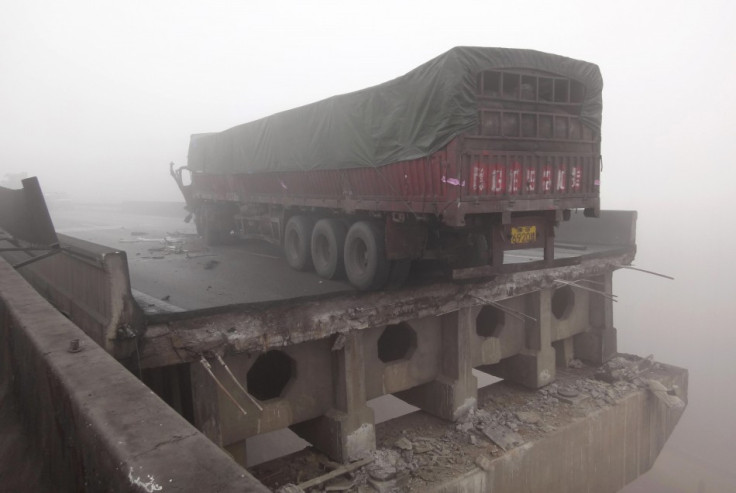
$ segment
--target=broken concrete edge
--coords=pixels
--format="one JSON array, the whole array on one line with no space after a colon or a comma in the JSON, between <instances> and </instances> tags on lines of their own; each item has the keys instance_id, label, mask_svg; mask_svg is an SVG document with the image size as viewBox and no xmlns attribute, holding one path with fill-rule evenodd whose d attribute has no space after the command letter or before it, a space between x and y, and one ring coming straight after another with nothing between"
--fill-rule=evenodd
<instances>
[{"instance_id":1,"label":"broken concrete edge","mask_svg":"<svg viewBox=\"0 0 736 493\"><path fill-rule=\"evenodd\" d=\"M433 493L505 491L556 492L579 491L616 492L651 468L685 409L688 371L674 366L659 364L666 371L665 375L644 380L650 388L642 387L606 407L599 409L584 417L575 418L565 425L553 431L544 438L526 442L494 458L481 453L475 460L477 467L446 482L424 490ZM675 407L655 391L652 386L659 390L676 388L683 398L674 397L680 402ZM536 475L519 474L523 470L536 470ZM611 437L625 437L619 441Z\"/></svg>"},{"instance_id":2,"label":"broken concrete edge","mask_svg":"<svg viewBox=\"0 0 736 493\"><path fill-rule=\"evenodd\" d=\"M158 299L140 291L133 289L132 291L133 297L139 306L143 309L146 314L159 313L169 313L186 311L182 308Z\"/></svg>"},{"instance_id":3,"label":"broken concrete edge","mask_svg":"<svg viewBox=\"0 0 736 493\"><path fill-rule=\"evenodd\" d=\"M487 301L498 301L558 285L555 280L573 281L605 274L631 263L636 252L632 249L626 253L600 258L583 259L580 264L505 275L480 283L439 283L392 292L362 293L358 299L354 293L340 293L308 298L255 303L149 316L146 332L139 342L141 368L150 368L194 361L204 355L250 352L264 352L270 349L324 338L333 335L383 325L399 323L410 313L412 319L445 314L462 308L480 305Z\"/></svg>"},{"instance_id":4,"label":"broken concrete edge","mask_svg":"<svg viewBox=\"0 0 736 493\"><path fill-rule=\"evenodd\" d=\"M11 375L2 375L3 380L12 381L13 391L22 410L29 439L44 456L44 474L62 491L99 491L122 492L158 491L268 491L265 487L162 401L83 332L53 308L4 260L0 258L0 344L7 345L11 361L2 367ZM69 352L71 340L78 340L82 351Z\"/></svg>"},{"instance_id":5,"label":"broken concrete edge","mask_svg":"<svg viewBox=\"0 0 736 493\"><path fill-rule=\"evenodd\" d=\"M650 469L684 411L684 404L674 406L657 394L666 391L670 398L675 391L683 403L687 401L688 371L670 365L655 363L655 368L647 370L630 381L619 381L613 384L597 379L592 367L560 370L560 382L536 391L508 382L501 382L479 389L480 407L458 423L448 423L420 410L376 425L377 449L372 455L374 462L342 480L358 491L372 491L370 484L379 481L405 491L467 492L510 491L548 492L585 491L615 492ZM308 449L255 467L251 471L273 489L295 480L290 474L298 473L303 478L317 477L323 471L315 466L324 462L318 451ZM484 432L491 425L517 439L505 450ZM587 398L575 404L563 403L556 388L576 388ZM616 357L634 359L630 354Z\"/></svg>"}]
</instances>

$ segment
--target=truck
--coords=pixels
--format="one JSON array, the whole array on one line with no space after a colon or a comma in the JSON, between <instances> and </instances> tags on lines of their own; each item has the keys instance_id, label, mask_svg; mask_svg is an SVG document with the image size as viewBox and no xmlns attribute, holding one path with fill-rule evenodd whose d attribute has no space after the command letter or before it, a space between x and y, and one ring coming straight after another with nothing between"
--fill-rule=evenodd
<instances>
[{"instance_id":1,"label":"truck","mask_svg":"<svg viewBox=\"0 0 736 493\"><path fill-rule=\"evenodd\" d=\"M212 245L238 238L258 238L280 246L289 265L296 270L313 270L325 280L344 276L358 290L377 290L406 281L413 260L439 259L462 278L503 272L505 250L543 248L543 263L554 261L554 228L574 210L583 210L586 216L597 217L600 211L602 78L596 64L532 50L482 47L455 47L404 75L383 84L298 107L219 132L191 135L187 166L170 168L200 234Z\"/></svg>"}]
</instances>

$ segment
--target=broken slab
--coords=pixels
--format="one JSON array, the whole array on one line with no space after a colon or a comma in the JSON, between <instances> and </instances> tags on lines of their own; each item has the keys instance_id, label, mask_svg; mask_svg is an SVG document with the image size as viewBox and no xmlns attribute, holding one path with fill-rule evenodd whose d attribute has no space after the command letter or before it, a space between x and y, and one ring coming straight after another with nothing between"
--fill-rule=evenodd
<instances>
[{"instance_id":1,"label":"broken slab","mask_svg":"<svg viewBox=\"0 0 736 493\"><path fill-rule=\"evenodd\" d=\"M495 444L505 451L507 451L524 443L523 439L520 435L504 425L490 425L482 429L483 433Z\"/></svg>"},{"instance_id":2,"label":"broken slab","mask_svg":"<svg viewBox=\"0 0 736 493\"><path fill-rule=\"evenodd\" d=\"M147 332L139 341L140 358L138 362L143 369L197 361L202 353L232 354L261 351L320 339L356 330L401 323L408 318L415 319L439 316L483 304L480 300L498 301L556 287L555 280L572 281L600 276L631 263L635 255L632 250L599 258L582 258L574 265L564 266L497 276L489 281L461 284L444 282L407 288L393 292L360 293L359 304L355 293L338 293L285 300L233 305L176 313L160 313L147 316ZM544 338L527 358L534 361L537 368L529 375L530 387L543 385L552 381L556 355L549 342Z\"/></svg>"},{"instance_id":3,"label":"broken slab","mask_svg":"<svg viewBox=\"0 0 736 493\"><path fill-rule=\"evenodd\" d=\"M373 492L395 478L402 478L402 491L419 492L464 492L519 491L552 493L575 491L615 492L650 469L683 412L687 397L687 370L653 362L639 375L641 383L621 381L610 383L595 379L595 369L590 367L558 369L557 382L543 389L531 390L516 384L502 382L480 389L478 393L479 408L469 412L459 423L449 423L420 411L376 425L377 450L374 454L383 466L377 471L356 470L351 478L357 491ZM296 470L285 465L300 463L298 473L305 477L320 475L318 470L311 471L309 465L320 461L303 459L312 451L305 451L253 468L251 472L273 488L269 481L286 481ZM506 451L484 432L490 428L509 430L502 435L517 434L524 443L511 445ZM586 398L576 403L566 403L558 399L558 388L575 391ZM636 364L646 359L626 356ZM277 474L280 462L283 466L284 476ZM402 454L410 445L413 455ZM270 479L262 476L261 471L268 471ZM674 397L683 405L667 405L675 402Z\"/></svg>"}]
</instances>

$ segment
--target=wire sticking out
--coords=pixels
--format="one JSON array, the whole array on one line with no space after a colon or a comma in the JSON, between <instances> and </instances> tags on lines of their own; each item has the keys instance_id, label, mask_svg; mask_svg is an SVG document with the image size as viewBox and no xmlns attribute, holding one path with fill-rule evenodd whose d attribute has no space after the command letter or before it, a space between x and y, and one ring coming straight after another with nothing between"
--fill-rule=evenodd
<instances>
[{"instance_id":1,"label":"wire sticking out","mask_svg":"<svg viewBox=\"0 0 736 493\"><path fill-rule=\"evenodd\" d=\"M577 283L581 283L583 282L591 284L596 285L603 287L605 287L605 283L588 279L581 279L574 282ZM615 295L611 294L613 295L611 296L617 296Z\"/></svg>"},{"instance_id":2,"label":"wire sticking out","mask_svg":"<svg viewBox=\"0 0 736 493\"><path fill-rule=\"evenodd\" d=\"M556 280L556 282L564 283L566 284L596 293L609 296L613 298L618 298L618 295L611 293L606 292L608 291L596 290L583 286L579 283L586 282L592 283L598 285L605 287L605 284L585 279L580 279L575 281L569 282L568 281Z\"/></svg>"},{"instance_id":3,"label":"wire sticking out","mask_svg":"<svg viewBox=\"0 0 736 493\"><path fill-rule=\"evenodd\" d=\"M212 368L208 361L201 355L200 363L205 369L216 383L218 386L243 414L243 415L247 415L247 412L243 408L224 386L215 375L212 370Z\"/></svg>"},{"instance_id":4,"label":"wire sticking out","mask_svg":"<svg viewBox=\"0 0 736 493\"><path fill-rule=\"evenodd\" d=\"M667 278L665 279L675 280L675 278L668 275L662 274L655 272L626 265L618 265L618 267L637 271L641 272L646 273L660 277Z\"/></svg>"},{"instance_id":5,"label":"wire sticking out","mask_svg":"<svg viewBox=\"0 0 736 493\"><path fill-rule=\"evenodd\" d=\"M243 393L256 407L259 411L263 411L263 407L253 398L241 384L232 372L219 354L217 354L217 360L226 371L236 385Z\"/></svg>"},{"instance_id":6,"label":"wire sticking out","mask_svg":"<svg viewBox=\"0 0 736 493\"><path fill-rule=\"evenodd\" d=\"M526 318L537 323L538 319L519 311L514 310L504 306L497 302L489 300L476 296L472 296L473 298L486 304L488 304L524 322Z\"/></svg>"},{"instance_id":7,"label":"wire sticking out","mask_svg":"<svg viewBox=\"0 0 736 493\"><path fill-rule=\"evenodd\" d=\"M598 294L614 302L617 302L616 295L610 294L603 291L598 290L583 286L573 282L564 281L557 279L554 282L562 284L579 289Z\"/></svg>"}]
</instances>

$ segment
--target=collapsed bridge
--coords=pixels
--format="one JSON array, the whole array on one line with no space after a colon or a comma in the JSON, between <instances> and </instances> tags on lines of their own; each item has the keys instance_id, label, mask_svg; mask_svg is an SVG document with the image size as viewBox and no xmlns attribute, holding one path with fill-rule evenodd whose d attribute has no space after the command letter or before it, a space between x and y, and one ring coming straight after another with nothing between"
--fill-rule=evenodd
<instances>
[{"instance_id":1,"label":"collapsed bridge","mask_svg":"<svg viewBox=\"0 0 736 493\"><path fill-rule=\"evenodd\" d=\"M76 336L85 350L66 354L68 369L80 366L101 347L136 375L180 415L200 431L172 431L172 436L159 438L175 455L150 476L159 477L166 466L173 476L192 466L176 465L176 456L188 457L192 439L178 440L174 437L206 437L245 467L248 438L289 427L335 464L383 457L378 453L397 444L396 429L432 429L436 440L453 435L456 426L472 421L469 431L480 430L471 450L462 449L470 462L452 474L432 475L427 464L401 477L371 478L365 485L396 481L399 488L436 488L440 491L487 491L488 479L496 476L500 490L525 484L535 492L544 484L585 485L599 491L615 491L650 467L683 410L664 396L686 399L686 372L660 365L640 369L649 373L608 389L585 383L595 368L618 358L613 320L613 271L628 266L635 256L635 213L603 211L599 220L574 217L558 229L554 263L542 269L524 270L523 263L511 272L468 283L441 278L413 283L395 291L362 294L347 290L292 299L242 303L179 311L160 303L142 303L131 287L129 269L141 268L122 251L59 235L59 253L20 267L18 272L84 332ZM496 411L517 406L516 412L545 395L559 402L542 406L554 415L555 424L513 430L478 414L492 405ZM376 424L370 400L390 393L422 410L394 422ZM69 383L61 376L57 392L72 392L83 410L100 406L100 395L64 387ZM4 321L3 345L30 326L14 322L22 313ZM17 301L5 280L18 277L4 265L2 301L8 307ZM477 370L504 379L504 383L478 390ZM8 371L22 383L25 366L10 353ZM27 251L4 252L6 261L17 265L35 254ZM124 467L114 490L137 491ZM81 451L86 443L75 425L65 429ZM526 483L516 483L503 472L521 467L523 472ZM418 461L422 457L419 430L409 437ZM137 455L115 451L120 461L135 468ZM210 454L214 462L232 473L230 458ZM107 445L96 445L99 454L110 454L116 437L110 436ZM283 481L304 482L310 478L292 478L282 461ZM640 384L660 381L664 395ZM71 460L87 465L92 459L81 452ZM531 263L544 252L528 251L523 259ZM254 471L265 484L275 474L271 468L266 476ZM517 431L524 443L506 442ZM68 420L84 422L85 410ZM118 365L122 382L130 375ZM175 489L195 487L179 481ZM115 420L121 409L102 420ZM6 236L7 249L16 241ZM132 422L125 433L136 433ZM574 462L582 454L589 462ZM56 337L66 345L69 336Z\"/></svg>"}]
</instances>

